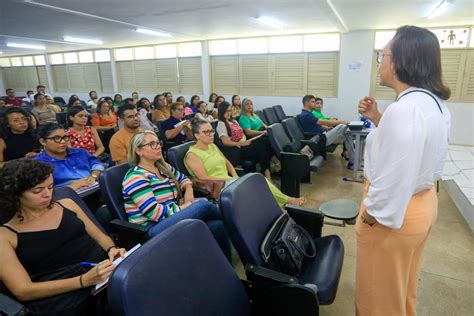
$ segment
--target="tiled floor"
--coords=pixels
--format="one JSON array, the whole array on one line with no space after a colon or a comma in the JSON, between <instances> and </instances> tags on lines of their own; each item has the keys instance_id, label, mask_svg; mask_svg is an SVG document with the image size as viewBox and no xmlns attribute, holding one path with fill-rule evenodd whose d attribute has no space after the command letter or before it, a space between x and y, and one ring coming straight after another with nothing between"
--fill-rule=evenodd
<instances>
[{"instance_id":1,"label":"tiled floor","mask_svg":"<svg viewBox=\"0 0 474 316\"><path fill-rule=\"evenodd\" d=\"M447 180L451 179L454 180L461 190L474 206L474 146L467 146L449 145L449 153L445 165L443 175L443 180Z\"/></svg>"},{"instance_id":2,"label":"tiled floor","mask_svg":"<svg viewBox=\"0 0 474 316\"><path fill-rule=\"evenodd\" d=\"M435 316L453 315L457 316L474 315L474 238L468 226L442 185L438 194L439 204L439 212L437 222L429 237L424 255L418 293L418 303L417 307L418 315ZM340 153L328 154L328 161L320 172L312 175L312 184L301 184L301 192L308 200L306 207L318 208L321 203L336 198L345 198L360 201L363 190L362 184L342 181L342 177L351 175L349 170L345 168L345 161L340 160ZM321 315L332 315L339 316L354 315L355 268L356 246L354 226L338 227L325 225L323 235L336 234L343 239L345 247L345 258L337 296L335 302L331 305L321 307ZM466 151L462 148L453 147L454 156L464 158L472 157L473 152ZM235 267L242 277L242 266L238 263ZM457 167L459 161L469 160L454 160L453 164ZM458 173L464 175L464 170Z\"/></svg>"}]
</instances>

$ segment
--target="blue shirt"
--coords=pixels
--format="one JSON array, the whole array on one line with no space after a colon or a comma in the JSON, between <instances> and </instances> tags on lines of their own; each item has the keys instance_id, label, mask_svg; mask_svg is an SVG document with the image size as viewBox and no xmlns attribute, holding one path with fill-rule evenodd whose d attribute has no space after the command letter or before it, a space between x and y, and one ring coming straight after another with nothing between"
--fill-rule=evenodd
<instances>
[{"instance_id":1,"label":"blue shirt","mask_svg":"<svg viewBox=\"0 0 474 316\"><path fill-rule=\"evenodd\" d=\"M299 121L305 133L320 134L324 133L325 132L324 128L317 124L318 120L311 112L304 109L303 109L300 115L299 116Z\"/></svg>"},{"instance_id":2,"label":"blue shirt","mask_svg":"<svg viewBox=\"0 0 474 316\"><path fill-rule=\"evenodd\" d=\"M181 120L179 120L172 116L169 117L169 118L161 123L161 125L163 129L163 131L159 131L165 133L165 131L170 130L175 128L175 125L181 122ZM171 139L168 140L181 143L184 143L186 140L186 135L180 132L175 138Z\"/></svg>"},{"instance_id":3,"label":"blue shirt","mask_svg":"<svg viewBox=\"0 0 474 316\"><path fill-rule=\"evenodd\" d=\"M68 184L75 180L89 177L92 170L103 170L104 167L100 161L94 156L89 153L85 150L80 148L68 148L66 157L64 159L51 157L44 150L37 156L34 159L53 165L54 169L53 177L55 186L60 186Z\"/></svg>"}]
</instances>

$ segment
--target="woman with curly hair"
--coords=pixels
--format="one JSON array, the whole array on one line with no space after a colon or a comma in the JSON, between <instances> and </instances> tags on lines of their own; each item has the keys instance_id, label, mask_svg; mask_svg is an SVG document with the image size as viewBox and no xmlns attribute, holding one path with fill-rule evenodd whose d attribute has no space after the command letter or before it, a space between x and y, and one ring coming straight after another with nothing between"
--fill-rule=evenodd
<instances>
[{"instance_id":1,"label":"woman with curly hair","mask_svg":"<svg viewBox=\"0 0 474 316\"><path fill-rule=\"evenodd\" d=\"M70 199L53 201L53 167L39 161L23 159L9 162L0 171L0 252L2 256L2 263L0 267L0 282L6 286L9 295L22 302L29 313L49 315L80 315L94 313L90 310L95 308L94 299L90 295L91 287L107 279L115 267L112 262L116 257L125 255L125 250L117 248L112 239L106 235L93 223L79 206ZM92 268L82 267L79 262L93 262L98 264Z\"/></svg>"}]
</instances>

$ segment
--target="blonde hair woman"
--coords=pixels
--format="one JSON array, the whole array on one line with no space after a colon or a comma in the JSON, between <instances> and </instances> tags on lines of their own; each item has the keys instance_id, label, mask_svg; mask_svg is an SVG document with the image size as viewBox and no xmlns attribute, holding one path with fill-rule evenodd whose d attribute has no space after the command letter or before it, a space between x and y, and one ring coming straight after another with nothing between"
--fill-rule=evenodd
<instances>
[{"instance_id":1,"label":"blonde hair woman","mask_svg":"<svg viewBox=\"0 0 474 316\"><path fill-rule=\"evenodd\" d=\"M148 236L152 237L175 223L184 219L194 218L206 222L217 241L226 255L230 259L230 245L221 218L220 212L217 206L206 200L194 201L193 191L191 182L186 176L164 161L159 140L156 134L150 130L135 135L131 140L128 156L128 161L131 167L125 176L122 183L125 208L129 222L148 227Z\"/></svg>"}]
</instances>

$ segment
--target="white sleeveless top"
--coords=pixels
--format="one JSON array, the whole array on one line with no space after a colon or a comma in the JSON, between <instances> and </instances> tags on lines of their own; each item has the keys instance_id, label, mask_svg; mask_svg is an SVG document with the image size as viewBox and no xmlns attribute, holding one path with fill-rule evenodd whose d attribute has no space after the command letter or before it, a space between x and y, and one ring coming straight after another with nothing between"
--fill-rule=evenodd
<instances>
[{"instance_id":1,"label":"white sleeveless top","mask_svg":"<svg viewBox=\"0 0 474 316\"><path fill-rule=\"evenodd\" d=\"M441 178L444 162L447 155L451 116L445 102L428 91L424 90L435 97L439 104L440 109L432 97L422 92L409 92L416 89L423 90L411 87L401 93L397 100L388 107L382 117L377 128L370 133L366 139L364 175L371 183L367 196L363 201L368 213L374 217L383 225L396 229L402 226L407 206L413 194L432 187L437 179Z\"/></svg>"}]
</instances>

